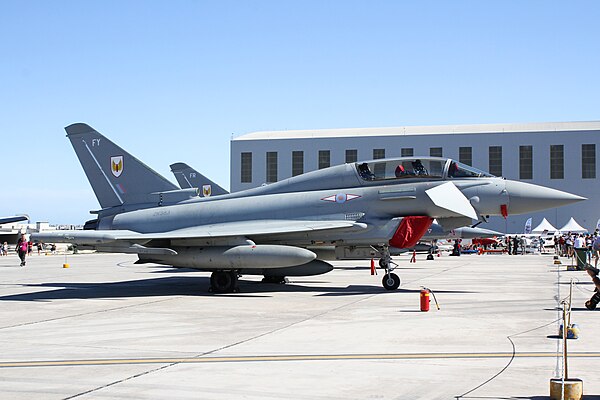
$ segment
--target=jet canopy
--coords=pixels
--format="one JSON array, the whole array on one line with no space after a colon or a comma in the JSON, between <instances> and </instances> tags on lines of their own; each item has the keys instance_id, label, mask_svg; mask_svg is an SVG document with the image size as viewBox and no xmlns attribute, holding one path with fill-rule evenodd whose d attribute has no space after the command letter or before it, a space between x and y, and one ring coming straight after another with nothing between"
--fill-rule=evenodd
<instances>
[{"instance_id":1,"label":"jet canopy","mask_svg":"<svg viewBox=\"0 0 600 400\"><path fill-rule=\"evenodd\" d=\"M359 176L366 181L376 181L406 179L432 179L455 178L470 178L493 177L491 174L461 163L451 159L436 157L422 157L418 158L410 157L403 157L394 159L376 160L368 162L360 162L355 164Z\"/></svg>"}]
</instances>

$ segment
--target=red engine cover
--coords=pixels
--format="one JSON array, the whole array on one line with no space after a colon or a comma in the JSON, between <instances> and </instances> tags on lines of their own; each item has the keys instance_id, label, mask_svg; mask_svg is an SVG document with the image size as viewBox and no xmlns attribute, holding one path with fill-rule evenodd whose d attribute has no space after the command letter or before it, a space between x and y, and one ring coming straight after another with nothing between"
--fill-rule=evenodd
<instances>
[{"instance_id":1,"label":"red engine cover","mask_svg":"<svg viewBox=\"0 0 600 400\"><path fill-rule=\"evenodd\" d=\"M389 242L390 245L397 248L409 248L415 245L427 231L433 222L433 218L425 216L410 216L403 218L394 235Z\"/></svg>"}]
</instances>

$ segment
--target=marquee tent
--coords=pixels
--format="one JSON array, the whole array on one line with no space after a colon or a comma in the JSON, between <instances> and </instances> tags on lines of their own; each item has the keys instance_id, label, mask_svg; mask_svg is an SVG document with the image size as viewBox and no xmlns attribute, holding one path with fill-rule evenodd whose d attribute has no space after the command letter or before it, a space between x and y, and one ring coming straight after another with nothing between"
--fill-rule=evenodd
<instances>
[{"instance_id":1,"label":"marquee tent","mask_svg":"<svg viewBox=\"0 0 600 400\"><path fill-rule=\"evenodd\" d=\"M559 230L563 233L571 232L574 233L586 233L589 231L588 230L582 227L571 217L571 219Z\"/></svg>"},{"instance_id":2,"label":"marquee tent","mask_svg":"<svg viewBox=\"0 0 600 400\"><path fill-rule=\"evenodd\" d=\"M544 218L541 223L532 230L532 234L540 234L544 232L542 231L546 231L549 233L553 233L557 231L557 230L552 224L548 222L546 218Z\"/></svg>"}]
</instances>

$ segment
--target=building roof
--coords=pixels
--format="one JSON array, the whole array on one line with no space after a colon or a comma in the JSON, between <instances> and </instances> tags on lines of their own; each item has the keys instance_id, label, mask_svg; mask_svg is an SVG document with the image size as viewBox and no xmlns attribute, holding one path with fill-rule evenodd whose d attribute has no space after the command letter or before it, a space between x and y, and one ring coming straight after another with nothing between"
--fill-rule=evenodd
<instances>
[{"instance_id":1,"label":"building roof","mask_svg":"<svg viewBox=\"0 0 600 400\"><path fill-rule=\"evenodd\" d=\"M454 125L413 126L368 128L323 129L305 130L264 131L249 133L236 137L231 141L254 140L281 139L326 138L335 138L369 136L396 136L438 134L469 134L492 133L554 132L559 131L583 131L600 130L600 121L582 121L578 122L561 122L527 123L483 124Z\"/></svg>"}]
</instances>

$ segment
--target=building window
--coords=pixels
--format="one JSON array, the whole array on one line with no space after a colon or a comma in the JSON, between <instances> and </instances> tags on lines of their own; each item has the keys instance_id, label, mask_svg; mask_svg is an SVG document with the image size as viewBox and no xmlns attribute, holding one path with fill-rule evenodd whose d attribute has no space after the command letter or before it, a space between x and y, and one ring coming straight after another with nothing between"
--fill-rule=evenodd
<instances>
[{"instance_id":1,"label":"building window","mask_svg":"<svg viewBox=\"0 0 600 400\"><path fill-rule=\"evenodd\" d=\"M431 148L430 149L430 156L437 157L443 157L443 152L442 147L433 147Z\"/></svg>"},{"instance_id":2,"label":"building window","mask_svg":"<svg viewBox=\"0 0 600 400\"><path fill-rule=\"evenodd\" d=\"M502 146L489 146L489 173L496 176L502 176Z\"/></svg>"},{"instance_id":3,"label":"building window","mask_svg":"<svg viewBox=\"0 0 600 400\"><path fill-rule=\"evenodd\" d=\"M550 145L550 179L564 179L564 145Z\"/></svg>"},{"instance_id":4,"label":"building window","mask_svg":"<svg viewBox=\"0 0 600 400\"><path fill-rule=\"evenodd\" d=\"M304 152L302 151L293 151L292 154L292 176L295 176L300 175L304 173Z\"/></svg>"},{"instance_id":5,"label":"building window","mask_svg":"<svg viewBox=\"0 0 600 400\"><path fill-rule=\"evenodd\" d=\"M467 165L472 166L472 147L459 147L459 162L460 162Z\"/></svg>"},{"instance_id":6,"label":"building window","mask_svg":"<svg viewBox=\"0 0 600 400\"><path fill-rule=\"evenodd\" d=\"M252 152L241 152L241 170L240 174L242 183L252 183Z\"/></svg>"},{"instance_id":7,"label":"building window","mask_svg":"<svg viewBox=\"0 0 600 400\"><path fill-rule=\"evenodd\" d=\"M272 183L277 182L277 152L266 152L266 179L267 183Z\"/></svg>"},{"instance_id":8,"label":"building window","mask_svg":"<svg viewBox=\"0 0 600 400\"><path fill-rule=\"evenodd\" d=\"M373 152L373 159L381 159L385 158L385 149L374 149Z\"/></svg>"},{"instance_id":9,"label":"building window","mask_svg":"<svg viewBox=\"0 0 600 400\"><path fill-rule=\"evenodd\" d=\"M330 151L328 150L319 150L318 155L318 168L321 169L326 168L330 166Z\"/></svg>"},{"instance_id":10,"label":"building window","mask_svg":"<svg viewBox=\"0 0 600 400\"><path fill-rule=\"evenodd\" d=\"M519 146L519 179L533 179L533 146L529 145Z\"/></svg>"},{"instance_id":11,"label":"building window","mask_svg":"<svg viewBox=\"0 0 600 400\"><path fill-rule=\"evenodd\" d=\"M582 144L581 152L582 156L582 179L596 179L596 153L595 144Z\"/></svg>"},{"instance_id":12,"label":"building window","mask_svg":"<svg viewBox=\"0 0 600 400\"><path fill-rule=\"evenodd\" d=\"M357 150L353 149L351 150L346 150L345 155L345 162L348 163L353 163L358 161L357 152Z\"/></svg>"},{"instance_id":13,"label":"building window","mask_svg":"<svg viewBox=\"0 0 600 400\"><path fill-rule=\"evenodd\" d=\"M401 156L404 157L412 157L414 154L414 149L412 148L401 148Z\"/></svg>"}]
</instances>

